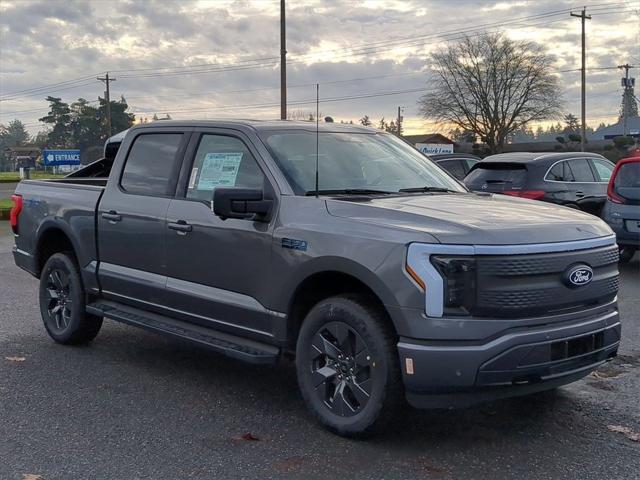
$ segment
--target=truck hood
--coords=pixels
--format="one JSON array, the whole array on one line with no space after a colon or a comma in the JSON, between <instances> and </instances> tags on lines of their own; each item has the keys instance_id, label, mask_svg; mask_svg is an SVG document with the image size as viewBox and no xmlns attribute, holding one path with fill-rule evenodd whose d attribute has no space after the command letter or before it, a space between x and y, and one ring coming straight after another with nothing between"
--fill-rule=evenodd
<instances>
[{"instance_id":1,"label":"truck hood","mask_svg":"<svg viewBox=\"0 0 640 480\"><path fill-rule=\"evenodd\" d=\"M362 199L331 199L327 201L327 208L330 215L367 223L423 232L436 238L439 242L450 244L504 245L558 242L590 239L609 235L613 233L603 221L596 217L576 210L547 203L498 195L480 195L469 193L465 194L425 194Z\"/></svg>"}]
</instances>

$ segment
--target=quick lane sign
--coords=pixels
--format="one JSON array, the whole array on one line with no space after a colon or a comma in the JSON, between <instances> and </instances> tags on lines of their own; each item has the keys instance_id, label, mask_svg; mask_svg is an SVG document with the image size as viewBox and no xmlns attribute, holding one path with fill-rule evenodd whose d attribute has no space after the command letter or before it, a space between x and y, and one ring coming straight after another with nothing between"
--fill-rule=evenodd
<instances>
[{"instance_id":1,"label":"quick lane sign","mask_svg":"<svg viewBox=\"0 0 640 480\"><path fill-rule=\"evenodd\" d=\"M428 154L453 153L453 144L444 144L422 143L416 143L415 145L417 149L423 153Z\"/></svg>"},{"instance_id":2,"label":"quick lane sign","mask_svg":"<svg viewBox=\"0 0 640 480\"><path fill-rule=\"evenodd\" d=\"M80 150L43 150L44 166L76 165L80 165Z\"/></svg>"}]
</instances>

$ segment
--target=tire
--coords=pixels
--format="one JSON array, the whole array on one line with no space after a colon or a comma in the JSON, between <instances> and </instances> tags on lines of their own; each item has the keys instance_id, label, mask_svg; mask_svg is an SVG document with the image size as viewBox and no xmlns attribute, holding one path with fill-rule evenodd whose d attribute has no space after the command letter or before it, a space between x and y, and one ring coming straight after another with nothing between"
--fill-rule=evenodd
<instances>
[{"instance_id":1,"label":"tire","mask_svg":"<svg viewBox=\"0 0 640 480\"><path fill-rule=\"evenodd\" d=\"M636 251L636 248L631 246L619 246L619 263L625 264L631 261Z\"/></svg>"},{"instance_id":2,"label":"tire","mask_svg":"<svg viewBox=\"0 0 640 480\"><path fill-rule=\"evenodd\" d=\"M50 337L58 343L69 345L87 344L96 337L102 325L102 318L85 313L85 293L77 265L70 253L56 253L49 258L44 267L40 276L39 299L41 315L46 329Z\"/></svg>"},{"instance_id":3,"label":"tire","mask_svg":"<svg viewBox=\"0 0 640 480\"><path fill-rule=\"evenodd\" d=\"M404 392L396 346L397 337L383 312L373 306L366 296L350 295L331 297L321 301L313 307L304 320L298 336L296 352L296 367L299 387L303 398L310 411L323 426L336 434L349 437L366 435L388 423L404 402Z\"/></svg>"}]
</instances>

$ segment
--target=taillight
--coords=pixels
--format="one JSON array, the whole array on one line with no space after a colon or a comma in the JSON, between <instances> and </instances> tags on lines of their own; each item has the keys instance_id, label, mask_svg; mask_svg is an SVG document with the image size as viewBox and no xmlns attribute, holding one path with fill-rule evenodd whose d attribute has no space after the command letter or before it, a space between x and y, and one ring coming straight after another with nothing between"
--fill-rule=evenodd
<instances>
[{"instance_id":1,"label":"taillight","mask_svg":"<svg viewBox=\"0 0 640 480\"><path fill-rule=\"evenodd\" d=\"M619 162L616 166L609 181L607 188L607 197L609 201L618 204L625 204L626 200L615 192L615 181L619 171L623 163Z\"/></svg>"},{"instance_id":2,"label":"taillight","mask_svg":"<svg viewBox=\"0 0 640 480\"><path fill-rule=\"evenodd\" d=\"M500 193L512 196L536 200L544 197L546 192L542 190L508 190Z\"/></svg>"},{"instance_id":3,"label":"taillight","mask_svg":"<svg viewBox=\"0 0 640 480\"><path fill-rule=\"evenodd\" d=\"M10 224L14 233L18 234L18 218L22 210L23 204L23 200L21 195L13 194L11 198L13 205L10 212Z\"/></svg>"}]
</instances>

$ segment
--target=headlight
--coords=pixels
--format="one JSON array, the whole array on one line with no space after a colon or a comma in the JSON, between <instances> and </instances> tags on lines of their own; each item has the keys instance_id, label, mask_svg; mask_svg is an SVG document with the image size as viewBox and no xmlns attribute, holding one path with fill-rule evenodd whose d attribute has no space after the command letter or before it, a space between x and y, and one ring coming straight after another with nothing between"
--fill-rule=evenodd
<instances>
[{"instance_id":1,"label":"headlight","mask_svg":"<svg viewBox=\"0 0 640 480\"><path fill-rule=\"evenodd\" d=\"M469 314L475 305L476 301L476 262L474 257L441 255L431 255L431 261L442 277L444 282L443 286L444 304L445 309L454 314Z\"/></svg>"}]
</instances>

